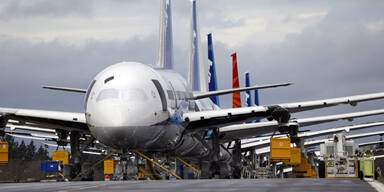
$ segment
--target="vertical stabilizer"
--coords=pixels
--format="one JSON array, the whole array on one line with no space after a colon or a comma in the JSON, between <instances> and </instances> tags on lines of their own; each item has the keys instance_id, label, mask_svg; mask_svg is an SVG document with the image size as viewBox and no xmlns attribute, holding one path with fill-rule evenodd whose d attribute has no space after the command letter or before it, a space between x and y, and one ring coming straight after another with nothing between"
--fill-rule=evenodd
<instances>
[{"instance_id":1,"label":"vertical stabilizer","mask_svg":"<svg viewBox=\"0 0 384 192\"><path fill-rule=\"evenodd\" d=\"M239 88L239 78L238 74L237 59L237 54L235 53L231 55L232 57L232 62L233 60L232 67L233 71L232 88ZM232 94L233 103L232 108L240 108L242 106L241 103L241 97L239 92Z\"/></svg>"},{"instance_id":2,"label":"vertical stabilizer","mask_svg":"<svg viewBox=\"0 0 384 192\"><path fill-rule=\"evenodd\" d=\"M256 89L254 92L254 96L255 98L254 103L257 107L258 106L260 105L259 100L259 90ZM254 122L261 122L261 120L257 120Z\"/></svg>"},{"instance_id":3,"label":"vertical stabilizer","mask_svg":"<svg viewBox=\"0 0 384 192\"><path fill-rule=\"evenodd\" d=\"M246 91L246 101L247 107L249 107L253 105L252 102L252 98L251 91ZM249 87L250 85L250 77L249 72L246 72L245 75L245 81L246 87ZM255 92L254 97L255 95L255 105L257 105L258 107L259 103L258 91L256 88ZM260 122L260 120L255 120L257 121L246 122L249 123L256 122Z\"/></svg>"},{"instance_id":4,"label":"vertical stabilizer","mask_svg":"<svg viewBox=\"0 0 384 192\"><path fill-rule=\"evenodd\" d=\"M200 43L200 36L198 22L197 17L198 17L196 0L192 0L191 3L191 23L190 46L189 60L188 71L188 82L191 87L193 91L200 91L204 92L208 91L207 87L206 72L206 68L204 64L203 65Z\"/></svg>"},{"instance_id":5,"label":"vertical stabilizer","mask_svg":"<svg viewBox=\"0 0 384 192\"><path fill-rule=\"evenodd\" d=\"M213 46L212 33L208 34L208 60L209 64L208 79L209 91L216 91L217 89L217 80L216 75L215 62L213 48ZM213 96L215 97L210 97L210 98L214 104L215 103L218 106L220 106L219 96Z\"/></svg>"},{"instance_id":6,"label":"vertical stabilizer","mask_svg":"<svg viewBox=\"0 0 384 192\"><path fill-rule=\"evenodd\" d=\"M174 67L173 43L172 22L171 1L172 0L162 0L161 3L160 23L159 36L159 37L158 60L156 66L156 67L160 68L169 69L173 69Z\"/></svg>"},{"instance_id":7,"label":"vertical stabilizer","mask_svg":"<svg viewBox=\"0 0 384 192\"><path fill-rule=\"evenodd\" d=\"M257 89L256 89L254 93L255 101L254 99L254 103L257 107L258 106L260 105L259 100L259 93Z\"/></svg>"},{"instance_id":8,"label":"vertical stabilizer","mask_svg":"<svg viewBox=\"0 0 384 192\"><path fill-rule=\"evenodd\" d=\"M252 97L251 92L249 89L247 92L246 90L245 100L246 98L246 103L247 107L253 106L252 105ZM245 85L246 87L250 87L250 79L249 72L246 72L245 75Z\"/></svg>"}]
</instances>

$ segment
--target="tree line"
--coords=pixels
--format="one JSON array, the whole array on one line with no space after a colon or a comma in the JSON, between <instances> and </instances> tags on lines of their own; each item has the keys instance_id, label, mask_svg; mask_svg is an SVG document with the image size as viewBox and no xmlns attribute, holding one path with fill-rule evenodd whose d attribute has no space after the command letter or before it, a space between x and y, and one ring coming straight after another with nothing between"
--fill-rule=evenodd
<instances>
[{"instance_id":1,"label":"tree line","mask_svg":"<svg viewBox=\"0 0 384 192\"><path fill-rule=\"evenodd\" d=\"M26 144L24 140L21 140L21 142L15 141L14 137L7 135L6 135L5 139L8 143L9 149L8 148L9 153L8 153L10 161L11 160L20 160L24 161L39 160L49 160L49 153L46 146L40 145L37 149L37 147L32 139L29 144Z\"/></svg>"}]
</instances>

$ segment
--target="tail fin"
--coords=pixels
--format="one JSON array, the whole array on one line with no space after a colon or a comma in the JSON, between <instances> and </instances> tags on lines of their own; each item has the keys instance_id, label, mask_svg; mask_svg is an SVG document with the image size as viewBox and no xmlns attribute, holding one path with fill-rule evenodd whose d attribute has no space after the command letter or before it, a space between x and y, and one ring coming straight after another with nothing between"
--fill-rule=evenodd
<instances>
[{"instance_id":1,"label":"tail fin","mask_svg":"<svg viewBox=\"0 0 384 192\"><path fill-rule=\"evenodd\" d=\"M232 57L233 65L232 63L233 73L232 88L239 88L239 79L238 75L237 58L237 54L235 53L231 55ZM242 106L241 103L241 99L239 91L238 93L233 93L232 95L233 99L233 103L232 108L238 108Z\"/></svg>"},{"instance_id":2,"label":"tail fin","mask_svg":"<svg viewBox=\"0 0 384 192\"><path fill-rule=\"evenodd\" d=\"M247 107L253 106L252 105L251 101L252 99L251 91L249 89L247 92L246 90L246 103ZM245 85L246 87L250 87L250 81L249 72L246 72L245 75Z\"/></svg>"},{"instance_id":3,"label":"tail fin","mask_svg":"<svg viewBox=\"0 0 384 192\"><path fill-rule=\"evenodd\" d=\"M255 90L254 95L255 98L254 103L257 107L258 106L260 105L259 100L259 90ZM257 120L254 122L261 122L261 120Z\"/></svg>"},{"instance_id":4,"label":"tail fin","mask_svg":"<svg viewBox=\"0 0 384 192\"><path fill-rule=\"evenodd\" d=\"M247 107L249 107L253 105L251 102L252 102L252 96L250 91L246 91L246 99ZM249 72L246 72L245 75L245 81L246 87L249 87L250 85L250 79ZM254 94L255 98L255 103L253 103L257 106L259 105L259 101L258 90L255 90ZM255 120L257 121L253 121L256 122L262 122L259 120ZM249 123L251 122L246 122Z\"/></svg>"},{"instance_id":5,"label":"tail fin","mask_svg":"<svg viewBox=\"0 0 384 192\"><path fill-rule=\"evenodd\" d=\"M167 69L173 69L174 67L173 43L172 22L171 0L162 0L161 3L160 24L159 38L158 59L156 67Z\"/></svg>"},{"instance_id":6,"label":"tail fin","mask_svg":"<svg viewBox=\"0 0 384 192\"><path fill-rule=\"evenodd\" d=\"M197 5L196 0L192 0L191 3L191 20L190 49L189 61L188 70L188 83L193 87L191 87L193 91L199 91L206 92L208 91L207 86L206 74L206 69L203 63L201 54L200 41L200 35L197 17Z\"/></svg>"},{"instance_id":7,"label":"tail fin","mask_svg":"<svg viewBox=\"0 0 384 192\"><path fill-rule=\"evenodd\" d=\"M209 66L208 77L209 91L217 91L217 83L215 66L215 62L213 48L212 33L208 34L208 56ZM210 97L210 98L214 104L215 103L218 106L220 106L219 96L213 96L215 97Z\"/></svg>"},{"instance_id":8,"label":"tail fin","mask_svg":"<svg viewBox=\"0 0 384 192\"><path fill-rule=\"evenodd\" d=\"M260 105L259 100L259 91L257 90L255 90L254 95L255 98L254 103L257 107L258 106Z\"/></svg>"}]
</instances>

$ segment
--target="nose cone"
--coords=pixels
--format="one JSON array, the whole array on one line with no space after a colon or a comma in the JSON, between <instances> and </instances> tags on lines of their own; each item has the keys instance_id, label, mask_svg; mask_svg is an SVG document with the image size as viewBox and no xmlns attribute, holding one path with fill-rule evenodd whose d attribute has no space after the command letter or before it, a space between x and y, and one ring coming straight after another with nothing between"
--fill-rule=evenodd
<instances>
[{"instance_id":1,"label":"nose cone","mask_svg":"<svg viewBox=\"0 0 384 192\"><path fill-rule=\"evenodd\" d=\"M87 122L90 126L91 132L101 143L120 148L126 148L134 147L138 141L135 134L140 129L151 126L168 119L168 113L162 110L162 105L156 88L153 84L152 79L158 79L159 77L153 69L145 65L136 63L121 63L110 67L103 71L95 77L96 83L88 90L90 95L86 105Z\"/></svg>"}]
</instances>

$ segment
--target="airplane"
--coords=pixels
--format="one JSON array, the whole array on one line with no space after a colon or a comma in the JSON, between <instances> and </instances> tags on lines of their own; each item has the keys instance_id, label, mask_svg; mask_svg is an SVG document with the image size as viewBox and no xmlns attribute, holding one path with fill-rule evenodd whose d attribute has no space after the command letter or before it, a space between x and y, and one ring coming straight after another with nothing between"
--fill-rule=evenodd
<instances>
[{"instance_id":1,"label":"airplane","mask_svg":"<svg viewBox=\"0 0 384 192\"><path fill-rule=\"evenodd\" d=\"M60 130L64 138L69 134L71 139L71 150L78 150L79 139L82 134L89 134L101 143L113 148L121 150L123 154L132 149L147 152L160 152L174 154L182 157L197 158L201 159L210 157L214 154L228 153L226 149L215 150L206 142L199 137L201 130L232 125L232 130L226 133L226 137L231 138L231 134L237 135L236 126L242 126L241 122L264 119L270 120L281 128L289 129L290 118L293 113L346 104L354 106L360 102L384 99L384 92L310 101L238 108L220 109L208 98L216 96L251 90L279 87L291 85L291 83L285 83L265 85L259 85L241 88L212 91L207 91L207 83L205 75L197 78L198 74L206 74L204 65L199 56L200 49L198 29L196 1L192 0L192 10L191 53L187 81L178 73L172 70L174 65L173 53L171 0L162 0L160 22L160 39L158 61L155 67L137 62L123 62L112 65L103 70L93 78L87 89L50 86L43 86L43 88L84 94L84 113L11 108L0 108L0 128L4 134L4 129L8 123L18 122L14 124Z\"/></svg>"}]
</instances>

